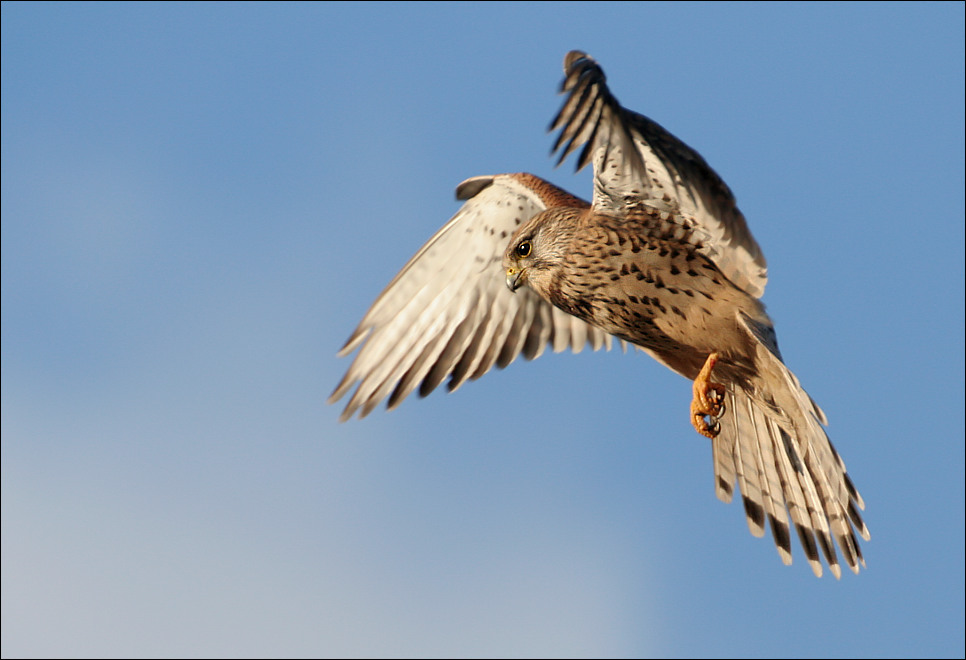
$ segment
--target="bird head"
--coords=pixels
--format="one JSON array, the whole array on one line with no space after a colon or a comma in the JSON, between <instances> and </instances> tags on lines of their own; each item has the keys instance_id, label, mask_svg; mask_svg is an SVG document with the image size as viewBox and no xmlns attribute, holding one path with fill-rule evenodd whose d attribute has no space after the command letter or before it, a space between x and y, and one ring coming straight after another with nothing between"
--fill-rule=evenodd
<instances>
[{"instance_id":1,"label":"bird head","mask_svg":"<svg viewBox=\"0 0 966 660\"><path fill-rule=\"evenodd\" d=\"M506 248L503 259L507 286L514 292L522 286L527 285L544 295L549 288L551 278L562 262L567 247L572 239L577 217L582 209L568 208L554 208L537 214L515 232Z\"/></svg>"}]
</instances>

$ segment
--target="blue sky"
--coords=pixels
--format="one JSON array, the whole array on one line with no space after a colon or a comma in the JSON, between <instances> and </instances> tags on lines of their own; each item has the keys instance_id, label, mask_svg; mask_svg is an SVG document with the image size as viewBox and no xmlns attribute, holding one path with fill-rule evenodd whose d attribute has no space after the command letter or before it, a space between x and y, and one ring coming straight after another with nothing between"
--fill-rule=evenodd
<instances>
[{"instance_id":1,"label":"blue sky","mask_svg":"<svg viewBox=\"0 0 966 660\"><path fill-rule=\"evenodd\" d=\"M2 4L2 656L626 656L781 657L963 656L964 650L964 4L567 4ZM867 503L866 573L816 580L797 549L793 567L783 567L770 541L749 536L740 507L714 498L709 447L688 424L689 383L639 353L553 354L488 374L451 395L439 392L343 425L325 400L348 365L336 352L379 291L418 247L455 212L454 186L466 177L523 169L589 197L589 174L552 166L545 128L558 107L562 57L577 47L599 59L619 100L658 121L702 153L731 186L769 260L768 304L787 361L831 419L830 433Z\"/></svg>"}]
</instances>

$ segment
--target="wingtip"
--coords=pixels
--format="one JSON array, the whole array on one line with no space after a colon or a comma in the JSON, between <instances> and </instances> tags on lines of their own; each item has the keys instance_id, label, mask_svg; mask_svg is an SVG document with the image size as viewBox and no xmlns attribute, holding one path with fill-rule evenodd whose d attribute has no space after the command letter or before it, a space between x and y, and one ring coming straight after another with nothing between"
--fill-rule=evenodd
<instances>
[{"instance_id":1,"label":"wingtip","mask_svg":"<svg viewBox=\"0 0 966 660\"><path fill-rule=\"evenodd\" d=\"M355 409L350 401L339 415L338 422L343 423L349 420L353 416ZM345 394L337 389L327 400L327 404L331 405L337 402Z\"/></svg>"},{"instance_id":2,"label":"wingtip","mask_svg":"<svg viewBox=\"0 0 966 660\"><path fill-rule=\"evenodd\" d=\"M327 404L331 405L340 400L351 388L354 379L350 378L349 373L346 373L342 379L327 399Z\"/></svg>"},{"instance_id":3,"label":"wingtip","mask_svg":"<svg viewBox=\"0 0 966 660\"><path fill-rule=\"evenodd\" d=\"M354 351L369 334L370 327L366 326L362 323L360 324L337 353L338 358L344 357Z\"/></svg>"},{"instance_id":4,"label":"wingtip","mask_svg":"<svg viewBox=\"0 0 966 660\"><path fill-rule=\"evenodd\" d=\"M482 175L469 178L461 182L456 189L455 194L457 201L465 201L470 199L475 196L488 187L493 183L495 176L489 175Z\"/></svg>"},{"instance_id":5,"label":"wingtip","mask_svg":"<svg viewBox=\"0 0 966 660\"><path fill-rule=\"evenodd\" d=\"M581 59L585 59L594 62L594 59L585 52L580 50L571 50L565 55L564 62L564 73L569 72L575 63Z\"/></svg>"}]
</instances>

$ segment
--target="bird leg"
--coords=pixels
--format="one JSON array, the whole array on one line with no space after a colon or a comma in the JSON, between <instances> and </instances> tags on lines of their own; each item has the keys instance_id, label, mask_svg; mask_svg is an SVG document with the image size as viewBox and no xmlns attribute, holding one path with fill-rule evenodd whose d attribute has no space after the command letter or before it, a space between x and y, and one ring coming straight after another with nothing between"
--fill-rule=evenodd
<instances>
[{"instance_id":1,"label":"bird leg","mask_svg":"<svg viewBox=\"0 0 966 660\"><path fill-rule=\"evenodd\" d=\"M711 352L693 384L693 399L690 406L692 423L698 433L713 440L720 431L720 426L716 420L710 423L704 417L714 418L722 414L724 396L726 389L723 385L710 380L712 371L719 358L718 352Z\"/></svg>"}]
</instances>

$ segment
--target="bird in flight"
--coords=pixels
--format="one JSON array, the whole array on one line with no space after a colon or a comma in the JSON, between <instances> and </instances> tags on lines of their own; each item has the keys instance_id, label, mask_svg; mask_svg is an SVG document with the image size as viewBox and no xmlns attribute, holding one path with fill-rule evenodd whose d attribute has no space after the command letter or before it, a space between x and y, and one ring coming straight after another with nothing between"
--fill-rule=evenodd
<instances>
[{"instance_id":1,"label":"bird in flight","mask_svg":"<svg viewBox=\"0 0 966 660\"><path fill-rule=\"evenodd\" d=\"M751 534L761 537L769 526L782 562L790 565L792 525L815 575L822 576L822 556L836 579L842 574L835 545L853 573L866 566L856 536L871 538L859 512L865 506L824 430L828 420L781 359L773 324L760 301L767 280L766 261L727 185L698 153L648 118L622 107L611 93L600 65L584 52L572 51L566 55L561 93L567 97L549 129L559 131L553 151L559 153L558 165L577 150L577 170L593 163L593 195L591 204L529 173L472 177L457 186L456 197L466 203L409 261L380 294L338 355L358 354L328 401L333 404L354 388L340 420L366 415L387 397L390 410L416 389L425 397L447 378L450 391L496 367L505 367L518 356L535 359L549 346L553 351L610 348L614 341L630 343L694 383L689 418L696 431L711 440L716 496L729 503L737 481Z\"/></svg>"}]
</instances>

